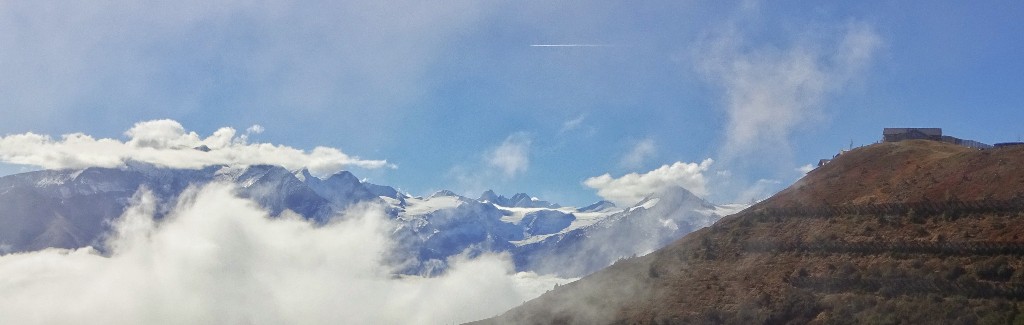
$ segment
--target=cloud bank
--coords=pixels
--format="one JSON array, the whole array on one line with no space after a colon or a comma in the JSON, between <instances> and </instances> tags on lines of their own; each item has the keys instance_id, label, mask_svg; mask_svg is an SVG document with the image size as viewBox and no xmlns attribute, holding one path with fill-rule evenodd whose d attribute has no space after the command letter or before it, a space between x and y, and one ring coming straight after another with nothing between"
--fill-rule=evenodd
<instances>
[{"instance_id":1,"label":"cloud bank","mask_svg":"<svg viewBox=\"0 0 1024 325\"><path fill-rule=\"evenodd\" d=\"M732 29L712 39L699 55L698 70L711 82L722 88L728 120L722 157L728 158L789 148L789 138L796 128L819 117L823 109L822 102L827 95L839 90L860 73L870 62L881 45L881 39L868 24L850 23L842 29L841 35L818 35L820 39L802 40L787 48L765 46L759 47L749 44L742 34Z\"/></svg>"},{"instance_id":2,"label":"cloud bank","mask_svg":"<svg viewBox=\"0 0 1024 325\"><path fill-rule=\"evenodd\" d=\"M391 245L386 234L391 228L382 209L370 206L359 207L323 226L317 226L291 213L272 219L253 202L235 197L227 185L213 185L185 193L174 211L158 222L153 219L155 203L153 196L141 190L132 206L115 225L116 230L107 243L110 252L107 257L90 248L71 250L56 249L0 256L0 324L239 324L434 324L467 322L496 314L567 281L526 273L514 274L508 257L490 255L455 261L453 269L444 276L433 278L408 277L394 278L380 261Z\"/></svg>"},{"instance_id":3,"label":"cloud bank","mask_svg":"<svg viewBox=\"0 0 1024 325\"><path fill-rule=\"evenodd\" d=\"M262 133L263 127L256 125L249 128L246 134L238 135L235 129L228 127L221 128L204 139L194 132L187 132L179 122L165 119L140 122L124 133L128 141L105 138L97 139L82 133L67 134L58 139L30 132L0 137L0 162L36 166L48 169L74 169L90 167L121 167L128 161L146 162L162 167L195 169L213 165L241 165L272 164L291 169L308 168L313 175L322 176L330 175L350 166L369 168L395 167L384 160L367 160L345 154L339 149L327 147L316 147L309 152L291 147L266 143L248 143L248 135Z\"/></svg>"},{"instance_id":4,"label":"cloud bank","mask_svg":"<svg viewBox=\"0 0 1024 325\"><path fill-rule=\"evenodd\" d=\"M643 174L632 173L616 178L607 173L599 176L589 178L584 181L584 185L597 190L599 196L618 205L629 206L635 204L647 196L672 186L682 187L699 196L704 196L708 195L707 180L704 174L714 161L710 158L698 163L677 162L670 165L664 165L656 169Z\"/></svg>"}]
</instances>

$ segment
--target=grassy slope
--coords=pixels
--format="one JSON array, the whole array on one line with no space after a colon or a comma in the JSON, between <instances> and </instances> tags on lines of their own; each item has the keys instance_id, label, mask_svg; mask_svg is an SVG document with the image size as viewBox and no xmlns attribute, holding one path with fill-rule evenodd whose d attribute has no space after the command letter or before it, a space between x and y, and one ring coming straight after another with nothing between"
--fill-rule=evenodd
<instances>
[{"instance_id":1,"label":"grassy slope","mask_svg":"<svg viewBox=\"0 0 1024 325\"><path fill-rule=\"evenodd\" d=\"M1024 147L979 151L936 142L913 141L873 145L846 153L770 199L686 237L650 255L622 261L602 271L555 290L484 323L737 323L1002 323L1024 320L1019 303L1024 297L1024 215L1016 205L985 202L1011 202L1024 196ZM912 208L899 204L930 202L929 209ZM842 210L834 207L860 207Z\"/></svg>"}]
</instances>

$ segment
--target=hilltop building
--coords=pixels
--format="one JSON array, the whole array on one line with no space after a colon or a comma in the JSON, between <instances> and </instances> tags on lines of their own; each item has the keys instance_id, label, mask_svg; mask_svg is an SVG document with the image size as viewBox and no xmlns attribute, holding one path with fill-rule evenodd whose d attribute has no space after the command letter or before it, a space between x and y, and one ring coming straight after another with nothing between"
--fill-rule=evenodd
<instances>
[{"instance_id":1,"label":"hilltop building","mask_svg":"<svg viewBox=\"0 0 1024 325\"><path fill-rule=\"evenodd\" d=\"M883 142L896 142L908 140L915 140L920 139L938 141L954 144L977 149L988 149L994 146L972 140L962 139L942 134L942 128L883 128Z\"/></svg>"},{"instance_id":2,"label":"hilltop building","mask_svg":"<svg viewBox=\"0 0 1024 325\"><path fill-rule=\"evenodd\" d=\"M1017 146L1024 146L1024 142L1007 142L1003 143L997 143L993 146L996 148L1012 147Z\"/></svg>"},{"instance_id":3,"label":"hilltop building","mask_svg":"<svg viewBox=\"0 0 1024 325\"><path fill-rule=\"evenodd\" d=\"M1016 142L998 143L995 146L972 140L958 138L953 136L943 135L942 128L884 128L882 142L897 142L911 140L927 140L944 142L976 149L989 149L997 147L1024 146L1024 142ZM827 164L833 159L820 159L818 163L818 168ZM832 158L834 159L843 154L847 150L842 150Z\"/></svg>"},{"instance_id":4,"label":"hilltop building","mask_svg":"<svg viewBox=\"0 0 1024 325\"><path fill-rule=\"evenodd\" d=\"M883 142L895 142L920 139L938 141L942 141L942 128L883 128Z\"/></svg>"}]
</instances>

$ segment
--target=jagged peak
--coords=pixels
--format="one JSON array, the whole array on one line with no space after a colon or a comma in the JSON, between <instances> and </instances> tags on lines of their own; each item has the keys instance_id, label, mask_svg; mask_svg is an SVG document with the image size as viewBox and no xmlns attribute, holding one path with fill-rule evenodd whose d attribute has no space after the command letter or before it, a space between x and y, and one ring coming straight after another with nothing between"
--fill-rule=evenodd
<instances>
[{"instance_id":1,"label":"jagged peak","mask_svg":"<svg viewBox=\"0 0 1024 325\"><path fill-rule=\"evenodd\" d=\"M533 208L537 207L552 208L558 208L560 205L539 199L523 192L517 193L510 198L495 193L494 191L489 189L482 193L478 201L506 207L524 207Z\"/></svg>"},{"instance_id":2,"label":"jagged peak","mask_svg":"<svg viewBox=\"0 0 1024 325\"><path fill-rule=\"evenodd\" d=\"M406 195L400 192L391 186L381 185L365 182L361 183L365 189L370 192L377 196L381 196L393 198L403 200Z\"/></svg>"},{"instance_id":3,"label":"jagged peak","mask_svg":"<svg viewBox=\"0 0 1024 325\"><path fill-rule=\"evenodd\" d=\"M517 193L510 198L511 201L515 202L530 201L534 201L532 197L526 193Z\"/></svg>"},{"instance_id":4,"label":"jagged peak","mask_svg":"<svg viewBox=\"0 0 1024 325\"><path fill-rule=\"evenodd\" d=\"M351 184L357 184L362 183L355 175L348 171L341 171L334 174L329 177L324 181L331 182L339 182Z\"/></svg>"},{"instance_id":5,"label":"jagged peak","mask_svg":"<svg viewBox=\"0 0 1024 325\"><path fill-rule=\"evenodd\" d=\"M448 196L449 197L460 197L457 194L449 190L439 190L430 195L429 198L442 197Z\"/></svg>"},{"instance_id":6,"label":"jagged peak","mask_svg":"<svg viewBox=\"0 0 1024 325\"><path fill-rule=\"evenodd\" d=\"M668 201L681 203L692 202L709 209L715 205L694 194L690 191L680 186L669 186L647 196L642 200L634 205L634 207L649 207L664 201Z\"/></svg>"},{"instance_id":7,"label":"jagged peak","mask_svg":"<svg viewBox=\"0 0 1024 325\"><path fill-rule=\"evenodd\" d=\"M316 177L311 174L308 169L309 168L303 168L294 172L294 174L299 180L304 182L316 180L320 179Z\"/></svg>"},{"instance_id":8,"label":"jagged peak","mask_svg":"<svg viewBox=\"0 0 1024 325\"><path fill-rule=\"evenodd\" d=\"M241 169L226 171L223 175L236 180L246 179L255 180L259 179L268 180L272 179L285 180L289 178L298 180L294 174L290 171L281 166L265 164L259 164L255 165L250 165Z\"/></svg>"},{"instance_id":9,"label":"jagged peak","mask_svg":"<svg viewBox=\"0 0 1024 325\"><path fill-rule=\"evenodd\" d=\"M605 200L601 200L585 207L577 209L577 211L582 212L603 212L611 209L618 208L615 204L609 201Z\"/></svg>"},{"instance_id":10,"label":"jagged peak","mask_svg":"<svg viewBox=\"0 0 1024 325\"><path fill-rule=\"evenodd\" d=\"M495 203L501 199L503 198L503 197L496 194L493 190L489 189L488 189L481 194L478 200L480 201L484 201L488 202Z\"/></svg>"}]
</instances>

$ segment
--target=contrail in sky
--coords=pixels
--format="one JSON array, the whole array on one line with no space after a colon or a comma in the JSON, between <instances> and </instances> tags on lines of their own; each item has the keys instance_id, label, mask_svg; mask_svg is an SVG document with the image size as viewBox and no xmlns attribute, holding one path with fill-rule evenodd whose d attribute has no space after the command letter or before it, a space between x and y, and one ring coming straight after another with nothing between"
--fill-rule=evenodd
<instances>
[{"instance_id":1,"label":"contrail in sky","mask_svg":"<svg viewBox=\"0 0 1024 325\"><path fill-rule=\"evenodd\" d=\"M603 44L531 44L530 47L611 47L615 45Z\"/></svg>"}]
</instances>

